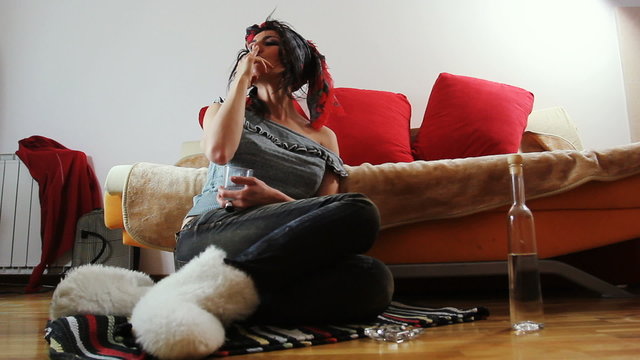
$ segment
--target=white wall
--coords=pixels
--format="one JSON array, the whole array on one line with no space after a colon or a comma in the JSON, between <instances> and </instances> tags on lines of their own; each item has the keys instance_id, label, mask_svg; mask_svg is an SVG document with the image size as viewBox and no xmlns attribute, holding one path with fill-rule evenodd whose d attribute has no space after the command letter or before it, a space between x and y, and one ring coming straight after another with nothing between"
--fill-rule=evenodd
<instances>
[{"instance_id":1,"label":"white wall","mask_svg":"<svg viewBox=\"0 0 640 360\"><path fill-rule=\"evenodd\" d=\"M630 139L635 142L640 141L640 100L640 69L640 7L618 7L616 13L621 59L627 104L627 110L630 127Z\"/></svg>"},{"instance_id":2,"label":"white wall","mask_svg":"<svg viewBox=\"0 0 640 360\"><path fill-rule=\"evenodd\" d=\"M124 0L96 1L74 0L0 0L0 153L15 152L18 139L37 134L52 138L73 149L81 150L93 157L99 179L104 180L110 166L141 161L171 163L177 160L181 141L198 139L197 110L218 95L225 95L226 79L237 50L242 46L245 26L261 21L277 6L275 17L290 22L302 35L314 40L326 55L337 85L405 93L413 105L413 126L419 126L431 87L440 71L479 77L523 87L535 93L535 108L564 105L579 127L586 147L601 148L630 142L614 12L614 5L640 5L640 0L401 0L331 0L319 1L279 0L210 1L200 0ZM150 265L152 274L165 271Z\"/></svg>"}]
</instances>

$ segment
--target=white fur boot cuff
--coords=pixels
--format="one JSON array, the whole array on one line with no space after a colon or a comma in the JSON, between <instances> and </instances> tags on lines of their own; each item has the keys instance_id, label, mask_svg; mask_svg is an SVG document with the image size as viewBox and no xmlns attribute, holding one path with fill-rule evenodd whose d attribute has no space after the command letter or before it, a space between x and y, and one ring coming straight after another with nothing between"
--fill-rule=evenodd
<instances>
[{"instance_id":1,"label":"white fur boot cuff","mask_svg":"<svg viewBox=\"0 0 640 360\"><path fill-rule=\"evenodd\" d=\"M214 352L224 343L225 336L224 327L234 321L244 319L254 312L260 302L252 279L243 272L224 263L225 252L211 245L202 253L193 259L177 272L163 279L141 298L133 310L131 321L136 339L148 353L163 359L183 359L204 357Z\"/></svg>"},{"instance_id":2,"label":"white fur boot cuff","mask_svg":"<svg viewBox=\"0 0 640 360\"><path fill-rule=\"evenodd\" d=\"M57 286L52 296L49 314L51 320L61 317L82 314L130 316L133 308L139 300L155 283L147 274L118 267L98 265L83 265L71 270Z\"/></svg>"}]
</instances>

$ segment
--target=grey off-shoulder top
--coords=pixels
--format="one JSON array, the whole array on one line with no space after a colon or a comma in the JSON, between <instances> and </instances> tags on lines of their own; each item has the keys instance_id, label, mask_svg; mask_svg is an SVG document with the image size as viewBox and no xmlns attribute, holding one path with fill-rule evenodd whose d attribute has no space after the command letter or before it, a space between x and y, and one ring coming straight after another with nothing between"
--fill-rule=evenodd
<instances>
[{"instance_id":1,"label":"grey off-shoulder top","mask_svg":"<svg viewBox=\"0 0 640 360\"><path fill-rule=\"evenodd\" d=\"M229 165L254 169L253 175L270 186L281 191L295 199L309 198L316 194L326 170L329 169L341 177L348 176L341 159L333 152L314 141L275 122L260 117L247 110L245 119L243 132L239 146ZM218 187L223 184L224 166L210 163L206 181L201 194L194 196L194 205L187 215L199 215L219 207L216 198Z\"/></svg>"}]
</instances>

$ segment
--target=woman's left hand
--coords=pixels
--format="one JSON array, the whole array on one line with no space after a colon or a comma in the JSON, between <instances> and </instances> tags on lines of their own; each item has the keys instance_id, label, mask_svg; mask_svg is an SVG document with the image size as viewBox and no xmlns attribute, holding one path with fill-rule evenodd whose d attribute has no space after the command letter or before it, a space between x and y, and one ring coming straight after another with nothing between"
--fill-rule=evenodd
<instances>
[{"instance_id":1,"label":"woman's left hand","mask_svg":"<svg viewBox=\"0 0 640 360\"><path fill-rule=\"evenodd\" d=\"M232 176L231 181L239 185L246 185L242 190L225 190L223 186L218 187L217 200L221 207L225 207L230 201L234 208L245 208L295 200L280 191L269 186L267 184L255 177Z\"/></svg>"}]
</instances>

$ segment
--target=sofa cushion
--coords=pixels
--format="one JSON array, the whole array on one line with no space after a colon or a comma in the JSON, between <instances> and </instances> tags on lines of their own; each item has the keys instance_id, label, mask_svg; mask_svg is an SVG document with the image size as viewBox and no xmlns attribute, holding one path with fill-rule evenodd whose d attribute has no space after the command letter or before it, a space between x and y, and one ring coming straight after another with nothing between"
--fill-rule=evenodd
<instances>
[{"instance_id":1,"label":"sofa cushion","mask_svg":"<svg viewBox=\"0 0 640 360\"><path fill-rule=\"evenodd\" d=\"M566 150L576 150L575 146L562 137L556 135L536 133L531 131L525 131L522 137L522 140L520 146L520 152L538 152L543 151Z\"/></svg>"},{"instance_id":2,"label":"sofa cushion","mask_svg":"<svg viewBox=\"0 0 640 360\"><path fill-rule=\"evenodd\" d=\"M344 111L330 116L326 125L336 133L340 149L340 154L345 164L355 166L363 163L380 164L390 162L413 162L410 145L410 131L411 106L404 95L392 92L346 88L335 88L335 94Z\"/></svg>"},{"instance_id":3,"label":"sofa cushion","mask_svg":"<svg viewBox=\"0 0 640 360\"><path fill-rule=\"evenodd\" d=\"M518 151L523 132L527 124L527 118L532 109L534 96L528 91L517 87L481 79L443 73L440 74L433 87L419 132L412 146L413 157L419 160L431 160L460 158L499 154L513 153Z\"/></svg>"},{"instance_id":4,"label":"sofa cushion","mask_svg":"<svg viewBox=\"0 0 640 360\"><path fill-rule=\"evenodd\" d=\"M535 110L529 115L527 124L526 131L542 135L554 135L561 138L572 145L570 149L580 150L584 149L577 127L565 109L561 107L553 107Z\"/></svg>"}]
</instances>

